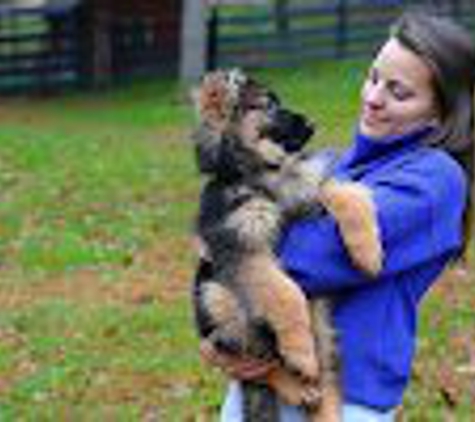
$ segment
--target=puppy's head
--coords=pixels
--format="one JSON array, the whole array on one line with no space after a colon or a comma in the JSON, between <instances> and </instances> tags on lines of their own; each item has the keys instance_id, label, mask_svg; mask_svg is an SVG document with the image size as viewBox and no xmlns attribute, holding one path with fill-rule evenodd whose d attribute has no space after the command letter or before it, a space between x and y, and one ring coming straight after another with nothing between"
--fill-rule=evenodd
<instances>
[{"instance_id":1,"label":"puppy's head","mask_svg":"<svg viewBox=\"0 0 475 422\"><path fill-rule=\"evenodd\" d=\"M194 95L196 107L201 124L201 136L197 136L198 156L201 170L209 173L219 171L229 173L230 177L234 177L236 172L246 168L254 170L263 163L257 144L264 138L276 144L287 153L295 153L302 149L313 134L313 126L303 115L283 107L277 95L239 69L219 70L206 74Z\"/></svg>"}]
</instances>

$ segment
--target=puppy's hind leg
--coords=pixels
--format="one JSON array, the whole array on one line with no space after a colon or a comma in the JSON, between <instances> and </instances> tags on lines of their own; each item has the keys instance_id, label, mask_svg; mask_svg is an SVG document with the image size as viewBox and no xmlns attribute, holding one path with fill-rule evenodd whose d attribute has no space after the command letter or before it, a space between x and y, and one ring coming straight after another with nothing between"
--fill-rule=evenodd
<instances>
[{"instance_id":1,"label":"puppy's hind leg","mask_svg":"<svg viewBox=\"0 0 475 422\"><path fill-rule=\"evenodd\" d=\"M256 315L266 320L275 333L279 352L287 369L306 380L314 380L318 378L320 373L319 362L316 355L315 346L312 331L312 322L307 300L303 293L296 283L287 276L279 267L275 258L267 253L253 255L243 262L241 272L238 276L252 300Z\"/></svg>"},{"instance_id":2,"label":"puppy's hind leg","mask_svg":"<svg viewBox=\"0 0 475 422\"><path fill-rule=\"evenodd\" d=\"M207 338L216 348L222 351L230 353L242 353L246 346L248 333L248 321L238 299L233 292L218 282L213 281L209 281L201 286L201 301L200 306L212 322L213 329Z\"/></svg>"},{"instance_id":3,"label":"puppy's hind leg","mask_svg":"<svg viewBox=\"0 0 475 422\"><path fill-rule=\"evenodd\" d=\"M341 404L340 395L338 389L335 385L325 385L322 389L322 394L320 404L317 409L312 409L308 411L309 418L309 422L341 422Z\"/></svg>"}]
</instances>

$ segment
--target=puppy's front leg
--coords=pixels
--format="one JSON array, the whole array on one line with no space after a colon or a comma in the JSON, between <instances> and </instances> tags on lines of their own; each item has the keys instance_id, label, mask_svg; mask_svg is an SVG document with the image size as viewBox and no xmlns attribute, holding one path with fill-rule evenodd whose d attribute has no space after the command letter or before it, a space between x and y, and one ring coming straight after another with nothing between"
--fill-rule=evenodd
<instances>
[{"instance_id":1,"label":"puppy's front leg","mask_svg":"<svg viewBox=\"0 0 475 422\"><path fill-rule=\"evenodd\" d=\"M338 182L334 180L329 180L322 185L321 196L322 203L329 213L335 218L344 242L353 261L356 265L371 276L376 276L381 270L383 258L383 252L376 212L371 190L362 184L354 182Z\"/></svg>"}]
</instances>

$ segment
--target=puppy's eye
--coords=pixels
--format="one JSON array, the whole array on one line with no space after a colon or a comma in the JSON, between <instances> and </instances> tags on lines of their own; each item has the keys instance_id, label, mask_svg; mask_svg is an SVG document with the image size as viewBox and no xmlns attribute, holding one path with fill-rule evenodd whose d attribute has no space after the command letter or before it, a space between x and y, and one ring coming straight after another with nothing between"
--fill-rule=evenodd
<instances>
[{"instance_id":1,"label":"puppy's eye","mask_svg":"<svg viewBox=\"0 0 475 422\"><path fill-rule=\"evenodd\" d=\"M247 108L249 111L253 111L262 109L262 105L257 103L250 103Z\"/></svg>"}]
</instances>

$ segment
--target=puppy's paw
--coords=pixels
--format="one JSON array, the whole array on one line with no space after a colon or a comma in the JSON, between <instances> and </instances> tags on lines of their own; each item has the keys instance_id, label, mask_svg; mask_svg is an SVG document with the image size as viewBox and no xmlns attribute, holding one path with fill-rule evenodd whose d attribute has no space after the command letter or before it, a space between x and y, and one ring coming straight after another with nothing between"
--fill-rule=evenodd
<instances>
[{"instance_id":1,"label":"puppy's paw","mask_svg":"<svg viewBox=\"0 0 475 422\"><path fill-rule=\"evenodd\" d=\"M310 384L317 382L321 373L319 363L314 354L298 353L287 353L281 351L283 358L283 365L288 372L294 377L301 380L301 383Z\"/></svg>"},{"instance_id":2,"label":"puppy's paw","mask_svg":"<svg viewBox=\"0 0 475 422\"><path fill-rule=\"evenodd\" d=\"M282 400L288 404L295 406L301 406L308 409L316 408L320 405L322 397L320 384L316 382L308 383L302 382L302 380L294 376L282 367L279 367L269 374L268 383L270 386Z\"/></svg>"},{"instance_id":3,"label":"puppy's paw","mask_svg":"<svg viewBox=\"0 0 475 422\"><path fill-rule=\"evenodd\" d=\"M375 206L370 189L361 184L352 182L337 182L332 180L325 183L322 187L321 199L324 206L335 219L346 247L355 265L371 276L375 276L381 271L383 260L383 252Z\"/></svg>"}]
</instances>

